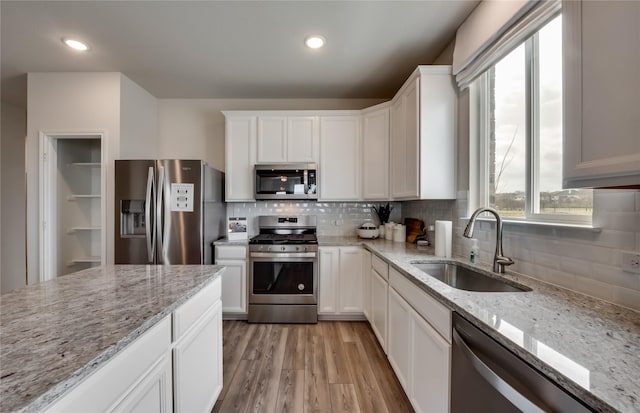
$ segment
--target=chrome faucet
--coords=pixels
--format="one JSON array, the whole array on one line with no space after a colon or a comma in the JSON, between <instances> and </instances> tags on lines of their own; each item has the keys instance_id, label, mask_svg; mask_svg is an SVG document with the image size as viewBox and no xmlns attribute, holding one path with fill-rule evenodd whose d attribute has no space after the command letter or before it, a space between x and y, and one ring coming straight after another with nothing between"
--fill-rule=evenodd
<instances>
[{"instance_id":1,"label":"chrome faucet","mask_svg":"<svg viewBox=\"0 0 640 413\"><path fill-rule=\"evenodd\" d=\"M493 264L493 271L497 273L505 273L505 266L514 264L514 261L510 258L503 255L502 236L502 219L495 209L488 207L480 207L471 216L463 234L467 238L472 238L475 222L477 218L481 213L486 212L492 213L496 218L496 247Z\"/></svg>"}]
</instances>

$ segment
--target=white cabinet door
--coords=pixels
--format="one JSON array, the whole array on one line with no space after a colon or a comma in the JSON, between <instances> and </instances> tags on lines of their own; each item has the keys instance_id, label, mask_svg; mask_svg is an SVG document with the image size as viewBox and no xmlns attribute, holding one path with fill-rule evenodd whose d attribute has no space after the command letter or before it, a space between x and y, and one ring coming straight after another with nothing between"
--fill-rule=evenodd
<instances>
[{"instance_id":1,"label":"white cabinet door","mask_svg":"<svg viewBox=\"0 0 640 413\"><path fill-rule=\"evenodd\" d=\"M166 399L150 400L155 392L164 393L160 396L171 399L171 376L164 383L160 382L162 360L167 359L171 343L171 317L165 317L161 322L145 332L97 370L81 382L72 390L61 398L48 408L46 412L79 412L110 411L116 408L123 410L132 410L138 403L141 407L149 403L160 406L166 404ZM153 386L157 379L158 388L150 389L149 385Z\"/></svg>"},{"instance_id":2,"label":"white cabinet door","mask_svg":"<svg viewBox=\"0 0 640 413\"><path fill-rule=\"evenodd\" d=\"M563 27L564 112L563 151L563 188L627 186L640 184L640 89L637 84L640 77L640 1L568 1L562 3Z\"/></svg>"},{"instance_id":3,"label":"white cabinet door","mask_svg":"<svg viewBox=\"0 0 640 413\"><path fill-rule=\"evenodd\" d=\"M321 314L332 314L336 313L338 308L337 303L337 288L340 269L340 263L339 256L340 252L338 247L319 247L319 273L318 277L319 287L319 297L318 312Z\"/></svg>"},{"instance_id":4,"label":"white cabinet door","mask_svg":"<svg viewBox=\"0 0 640 413\"><path fill-rule=\"evenodd\" d=\"M371 282L372 284L372 321L371 326L381 346L386 354L387 350L387 319L388 282L372 268Z\"/></svg>"},{"instance_id":5,"label":"white cabinet door","mask_svg":"<svg viewBox=\"0 0 640 413\"><path fill-rule=\"evenodd\" d=\"M388 303L388 340L387 353L389 361L395 372L403 388L408 394L408 379L410 372L410 337L412 320L410 315L411 309L409 305L393 288L389 288Z\"/></svg>"},{"instance_id":6,"label":"white cabinet door","mask_svg":"<svg viewBox=\"0 0 640 413\"><path fill-rule=\"evenodd\" d=\"M394 99L391 110L391 194L393 199L455 199L456 194L455 181L455 160L456 94L450 66L420 66L405 83Z\"/></svg>"},{"instance_id":7,"label":"white cabinet door","mask_svg":"<svg viewBox=\"0 0 640 413\"><path fill-rule=\"evenodd\" d=\"M320 118L320 135L319 198L324 201L353 200L360 200L360 155L361 151L360 136L360 121L359 116L326 116Z\"/></svg>"},{"instance_id":8,"label":"white cabinet door","mask_svg":"<svg viewBox=\"0 0 640 413\"><path fill-rule=\"evenodd\" d=\"M392 198L401 198L406 192L406 181L405 183L406 169L405 159L406 153L406 125L405 120L406 104L406 100L399 96L391 108L391 134L390 138L391 146L390 168L391 178L391 186L390 190Z\"/></svg>"},{"instance_id":9,"label":"white cabinet door","mask_svg":"<svg viewBox=\"0 0 640 413\"><path fill-rule=\"evenodd\" d=\"M414 199L419 197L419 142L420 138L419 133L420 129L419 120L419 78L414 78L402 92L392 109L392 120L393 124L392 135L392 194L394 198L403 199Z\"/></svg>"},{"instance_id":10,"label":"white cabinet door","mask_svg":"<svg viewBox=\"0 0 640 413\"><path fill-rule=\"evenodd\" d=\"M362 288L362 247L339 247L339 277L338 286L339 306L338 311L341 313L363 313L363 308L362 297L363 293Z\"/></svg>"},{"instance_id":11,"label":"white cabinet door","mask_svg":"<svg viewBox=\"0 0 640 413\"><path fill-rule=\"evenodd\" d=\"M313 116L290 116L287 120L287 129L288 133L287 142L287 162L299 162L303 163L318 162L319 141L318 136L318 118Z\"/></svg>"},{"instance_id":12,"label":"white cabinet door","mask_svg":"<svg viewBox=\"0 0 640 413\"><path fill-rule=\"evenodd\" d=\"M281 163L287 161L287 118L283 116L259 116L257 122L258 122L257 141L257 163Z\"/></svg>"},{"instance_id":13,"label":"white cabinet door","mask_svg":"<svg viewBox=\"0 0 640 413\"><path fill-rule=\"evenodd\" d=\"M174 402L176 413L203 412L211 411L222 388L222 315L221 304L217 303L214 307L207 311L197 323L185 334L178 340L174 347L174 375L175 379Z\"/></svg>"},{"instance_id":14,"label":"white cabinet door","mask_svg":"<svg viewBox=\"0 0 640 413\"><path fill-rule=\"evenodd\" d=\"M449 412L450 388L450 367L451 345L446 341L417 313L411 309L410 314L412 326L410 358L411 374L409 381L410 388L408 394L414 408L418 413Z\"/></svg>"},{"instance_id":15,"label":"white cabinet door","mask_svg":"<svg viewBox=\"0 0 640 413\"><path fill-rule=\"evenodd\" d=\"M372 256L371 252L363 249L362 254L362 280L363 278L362 289L363 313L368 321L371 321L371 264Z\"/></svg>"},{"instance_id":16,"label":"white cabinet door","mask_svg":"<svg viewBox=\"0 0 640 413\"><path fill-rule=\"evenodd\" d=\"M403 99L405 102L405 154L404 158L405 168L405 180L404 191L400 196L406 198L414 199L419 197L419 192L420 144L420 117L419 90L420 78L416 78L403 95ZM432 148L433 151L439 148ZM449 174L455 171L448 171Z\"/></svg>"},{"instance_id":17,"label":"white cabinet door","mask_svg":"<svg viewBox=\"0 0 640 413\"><path fill-rule=\"evenodd\" d=\"M216 260L216 265L221 265L227 267L222 275L222 311L225 313L247 313L247 265L246 260Z\"/></svg>"},{"instance_id":18,"label":"white cabinet door","mask_svg":"<svg viewBox=\"0 0 640 413\"><path fill-rule=\"evenodd\" d=\"M390 110L388 106L384 106L383 108L363 114L363 142L362 140L363 154L362 160L363 166L363 199L368 200L385 200L389 199L389 187L390 175L389 160L390 156L389 151L390 129Z\"/></svg>"},{"instance_id":19,"label":"white cabinet door","mask_svg":"<svg viewBox=\"0 0 640 413\"><path fill-rule=\"evenodd\" d=\"M166 356L162 357L144 377L137 384L112 411L125 413L132 412L137 412L144 413L148 412L169 413L173 412L172 381L172 360L170 352L167 352Z\"/></svg>"},{"instance_id":20,"label":"white cabinet door","mask_svg":"<svg viewBox=\"0 0 640 413\"><path fill-rule=\"evenodd\" d=\"M256 141L256 116L226 116L226 123L225 146L225 198L227 202L237 202L244 201L255 202L254 195L254 166L256 159L255 149Z\"/></svg>"}]
</instances>

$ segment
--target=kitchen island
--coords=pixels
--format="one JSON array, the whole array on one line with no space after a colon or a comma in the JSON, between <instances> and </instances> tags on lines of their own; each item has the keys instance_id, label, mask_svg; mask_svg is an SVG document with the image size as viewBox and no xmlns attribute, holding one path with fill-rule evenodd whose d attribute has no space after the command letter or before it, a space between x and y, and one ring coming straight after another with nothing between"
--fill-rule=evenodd
<instances>
[{"instance_id":1,"label":"kitchen island","mask_svg":"<svg viewBox=\"0 0 640 413\"><path fill-rule=\"evenodd\" d=\"M469 264L466 257L455 257L448 259L434 256L432 248L418 247L414 244L402 243L383 240L365 240L353 237L318 237L319 246L352 246L361 245L396 269L416 286L437 300L446 307L458 313L567 391L598 412L640 412L640 313L616 305L543 282L509 270L503 276L511 282L531 288L530 292L508 293L471 292L453 288L416 268L412 263L434 261L457 262L496 277L490 266Z\"/></svg>"},{"instance_id":2,"label":"kitchen island","mask_svg":"<svg viewBox=\"0 0 640 413\"><path fill-rule=\"evenodd\" d=\"M70 392L142 336L161 322L172 325L167 318L202 291L208 290L216 280L219 288L219 279L224 267L207 265L167 266L117 265L90 269L63 276L56 279L3 294L0 298L0 411L25 411L32 412L44 410ZM173 340L177 336L174 329Z\"/></svg>"}]
</instances>

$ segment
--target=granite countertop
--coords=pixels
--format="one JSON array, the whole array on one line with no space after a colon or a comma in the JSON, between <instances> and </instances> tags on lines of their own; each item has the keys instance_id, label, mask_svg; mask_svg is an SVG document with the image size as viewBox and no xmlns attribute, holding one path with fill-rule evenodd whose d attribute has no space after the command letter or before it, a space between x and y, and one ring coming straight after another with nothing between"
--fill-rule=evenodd
<instances>
[{"instance_id":1,"label":"granite countertop","mask_svg":"<svg viewBox=\"0 0 640 413\"><path fill-rule=\"evenodd\" d=\"M504 275L508 280L531 287L531 292L503 293L480 293L455 289L427 275L411 265L411 261L455 261L494 276L490 267L468 264L466 257L458 257L448 260L433 256L433 250L415 245L382 240L364 240L353 237L320 237L319 246L344 245L363 245L402 272L419 287L448 307L457 312L542 372L561 386L598 411L640 412L640 313L533 279L524 275L509 271Z\"/></svg>"},{"instance_id":2,"label":"granite countertop","mask_svg":"<svg viewBox=\"0 0 640 413\"><path fill-rule=\"evenodd\" d=\"M0 411L39 411L84 379L130 343L221 274L224 267L208 265L165 266L119 265L85 270L0 295Z\"/></svg>"}]
</instances>

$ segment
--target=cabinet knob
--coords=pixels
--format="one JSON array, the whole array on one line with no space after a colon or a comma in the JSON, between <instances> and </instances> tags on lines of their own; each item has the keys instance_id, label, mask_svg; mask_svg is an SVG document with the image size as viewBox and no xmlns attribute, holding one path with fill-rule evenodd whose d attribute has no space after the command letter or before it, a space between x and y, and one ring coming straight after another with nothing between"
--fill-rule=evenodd
<instances>
[{"instance_id":1,"label":"cabinet knob","mask_svg":"<svg viewBox=\"0 0 640 413\"><path fill-rule=\"evenodd\" d=\"M299 291L303 291L305 287L305 285L301 283L299 284L298 285L298 289Z\"/></svg>"}]
</instances>

